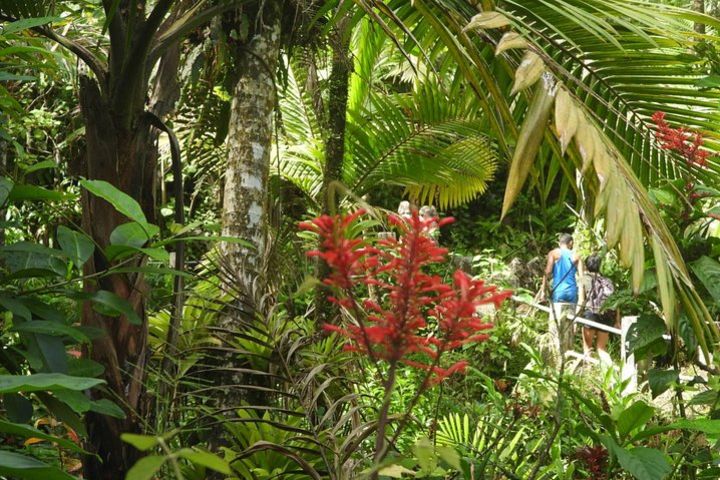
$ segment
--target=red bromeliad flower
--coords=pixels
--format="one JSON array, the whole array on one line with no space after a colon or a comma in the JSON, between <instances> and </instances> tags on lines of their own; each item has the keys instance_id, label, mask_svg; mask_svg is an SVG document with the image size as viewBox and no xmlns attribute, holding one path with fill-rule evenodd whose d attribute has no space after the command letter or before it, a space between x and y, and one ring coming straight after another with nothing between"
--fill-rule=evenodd
<instances>
[{"instance_id":1,"label":"red bromeliad flower","mask_svg":"<svg viewBox=\"0 0 720 480\"><path fill-rule=\"evenodd\" d=\"M708 151L701 148L704 142L702 134L690 131L684 127L680 127L675 129L670 126L665 119L665 113L657 111L652 115L652 119L657 128L655 134L663 149L674 151L681 155L685 160L689 166L694 166L703 167L707 165Z\"/></svg>"},{"instance_id":2,"label":"red bromeliad flower","mask_svg":"<svg viewBox=\"0 0 720 480\"><path fill-rule=\"evenodd\" d=\"M452 285L445 284L439 276L427 274L423 271L426 266L446 261L447 250L438 246L427 234L429 225L414 212L409 220L393 216L389 220L402 232L399 239L382 239L374 247L359 239L348 238L348 228L364 211L345 216L322 216L310 222L304 222L299 227L319 233L321 240L321 249L307 254L321 258L330 266L332 274L322 282L336 290L337 296L328 299L341 306L355 321L346 326L324 325L325 330L339 333L348 339L346 349L363 353L374 359L381 359L393 364L400 362L428 372L428 381L438 382L457 372L465 371L467 361L462 360L446 368L441 367L440 358L442 354L471 342L484 341L488 336L480 332L492 327L476 315L478 305L493 303L498 306L512 293L487 285L481 280L475 280L460 270L455 272ZM376 287L378 301L367 299L359 302L357 286L361 285ZM439 226L453 222L452 217L439 221ZM433 319L430 326L427 319Z\"/></svg>"}]
</instances>

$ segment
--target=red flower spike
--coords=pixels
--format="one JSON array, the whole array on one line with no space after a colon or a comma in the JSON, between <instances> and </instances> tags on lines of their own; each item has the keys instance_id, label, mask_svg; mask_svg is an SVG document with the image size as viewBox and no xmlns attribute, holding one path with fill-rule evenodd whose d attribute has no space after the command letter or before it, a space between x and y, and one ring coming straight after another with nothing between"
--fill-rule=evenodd
<instances>
[{"instance_id":1,"label":"red flower spike","mask_svg":"<svg viewBox=\"0 0 720 480\"><path fill-rule=\"evenodd\" d=\"M446 261L447 250L438 246L426 233L431 223L421 219L415 210L409 220L393 215L388 219L400 232L400 239L389 238L378 241L375 246L368 245L363 240L348 238L348 229L363 212L359 211L347 216L323 216L301 224L301 228L319 233L321 249L307 254L321 258L331 267L331 274L322 282L334 288L336 295L330 300L342 307L354 318L354 324L349 324L344 328L332 325L323 326L326 331L334 332L347 338L346 350L369 355L376 359L400 363L429 372L428 384L436 384L455 373L463 373L469 363L463 360L445 368L439 366L443 353L457 349L468 343L483 341L489 337L481 332L493 327L476 316L479 305L492 303L498 306L512 293L508 291L498 292L495 286L486 286L482 280L475 280L459 270L453 275L453 285L444 284L440 277L424 274L425 267ZM358 300L355 286L372 285L376 288L378 301L368 299ZM439 221L437 225L441 226L453 222L451 217ZM429 317L435 332L429 336L427 332Z\"/></svg>"}]
</instances>

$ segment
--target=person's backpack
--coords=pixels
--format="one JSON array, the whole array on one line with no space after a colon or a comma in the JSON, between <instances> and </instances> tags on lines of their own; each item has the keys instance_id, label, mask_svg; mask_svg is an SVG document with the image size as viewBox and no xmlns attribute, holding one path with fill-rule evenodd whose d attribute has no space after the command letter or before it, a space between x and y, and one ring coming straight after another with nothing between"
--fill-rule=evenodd
<instances>
[{"instance_id":1,"label":"person's backpack","mask_svg":"<svg viewBox=\"0 0 720 480\"><path fill-rule=\"evenodd\" d=\"M587 305L588 309L594 313L599 313L603 304L608 297L614 293L614 284L608 279L600 275L593 275L590 291L589 290Z\"/></svg>"}]
</instances>

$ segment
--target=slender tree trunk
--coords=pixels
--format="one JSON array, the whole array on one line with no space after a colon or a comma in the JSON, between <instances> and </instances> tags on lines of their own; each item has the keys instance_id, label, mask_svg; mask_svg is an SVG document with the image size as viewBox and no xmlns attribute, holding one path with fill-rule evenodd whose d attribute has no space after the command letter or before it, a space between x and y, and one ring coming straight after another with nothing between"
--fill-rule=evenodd
<instances>
[{"instance_id":1,"label":"slender tree trunk","mask_svg":"<svg viewBox=\"0 0 720 480\"><path fill-rule=\"evenodd\" d=\"M266 0L260 3L261 11L249 21L253 27L247 42L239 51L236 65L238 76L233 95L227 144L228 156L225 177L222 222L222 235L238 238L250 243L250 247L227 242L221 245L224 287L233 295L234 304L228 307L219 321L218 336L224 344L218 356L219 368L215 385L222 386L213 400L214 406L225 415L233 416L232 409L244 400L252 404L266 401L263 393L254 395L243 391L232 385L256 383L252 375L238 374L236 369L248 365L239 365L231 350L234 332L245 330L243 322L253 318L261 307L260 299L264 292L264 258L267 246L268 224L268 189L273 133L273 114L276 102L275 81L280 49L281 19L282 4L280 0ZM216 433L211 442L217 444Z\"/></svg>"},{"instance_id":2,"label":"slender tree trunk","mask_svg":"<svg viewBox=\"0 0 720 480\"><path fill-rule=\"evenodd\" d=\"M338 196L332 184L342 180L342 176L345 148L345 139L349 81L353 66L349 48L350 40L350 11L338 23L336 28L330 38L332 50L332 65L328 85L329 93L327 123L327 135L325 145L325 163L323 172L322 193L322 213L327 214L332 214L336 212L338 206L337 201ZM338 310L336 306L327 301L328 290L320 283L317 289L316 302L317 321L321 323L333 323L333 317L337 315ZM318 260L318 278L324 278L330 273L327 265L323 260Z\"/></svg>"},{"instance_id":3,"label":"slender tree trunk","mask_svg":"<svg viewBox=\"0 0 720 480\"><path fill-rule=\"evenodd\" d=\"M147 324L145 318L146 285L141 274L117 274L95 281L86 281L85 291L107 290L127 300L142 320L141 325L133 325L124 317L108 317L93 310L88 302L84 307L82 325L101 329L106 334L95 340L85 355L105 366L104 378L111 393L106 397L120 404L128 416L122 420L95 413L86 415L88 438L86 448L93 454L86 458L84 475L91 480L124 478L126 472L139 457L139 453L120 440L120 433L140 432L141 419L145 417L149 403L144 395L144 369L146 361ZM138 200L150 222L154 219L154 192L153 187L157 153L152 141L149 123L139 109L131 130L124 129L111 113L111 109L95 81L87 77L80 77L80 106L85 121L87 151L82 174L90 179L105 180ZM82 221L84 230L103 248L110 244L110 235L117 226L128 221L104 200L84 192ZM94 256L84 265L84 273L89 276L110 266L98 248ZM94 399L100 399L103 395L98 391L93 391Z\"/></svg>"},{"instance_id":4,"label":"slender tree trunk","mask_svg":"<svg viewBox=\"0 0 720 480\"><path fill-rule=\"evenodd\" d=\"M693 0L693 10L699 13L705 13L705 0ZM702 34L706 34L706 26L702 23L696 22L694 25L694 29L696 33Z\"/></svg>"},{"instance_id":5,"label":"slender tree trunk","mask_svg":"<svg viewBox=\"0 0 720 480\"><path fill-rule=\"evenodd\" d=\"M225 177L222 222L222 235L243 239L252 245L252 249L230 243L223 244L223 253L234 282L233 288L252 305L253 290L262 273L262 257L266 247L268 214L267 207L267 188L270 168L275 100L275 75L278 62L280 39L280 15L281 5L278 0L266 0L262 11L256 20L258 28L240 55L238 64L239 78L235 87L231 108L228 142L228 156Z\"/></svg>"}]
</instances>

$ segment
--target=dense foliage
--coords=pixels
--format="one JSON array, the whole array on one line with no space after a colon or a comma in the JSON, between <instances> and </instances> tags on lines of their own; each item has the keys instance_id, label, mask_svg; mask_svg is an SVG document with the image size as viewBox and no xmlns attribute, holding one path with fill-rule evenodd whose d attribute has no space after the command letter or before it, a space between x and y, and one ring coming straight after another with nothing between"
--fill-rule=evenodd
<instances>
[{"instance_id":1,"label":"dense foliage","mask_svg":"<svg viewBox=\"0 0 720 480\"><path fill-rule=\"evenodd\" d=\"M391 0L386 2L297 0L2 0L0 12L0 479L301 479L402 478L475 479L720 479L720 374L715 363L720 343L720 156L720 26L717 1L651 0ZM535 302L548 255L561 232L573 234L578 255L602 254L602 273L616 285L602 311L618 313L607 351L563 356L548 308Z\"/></svg>"}]
</instances>

